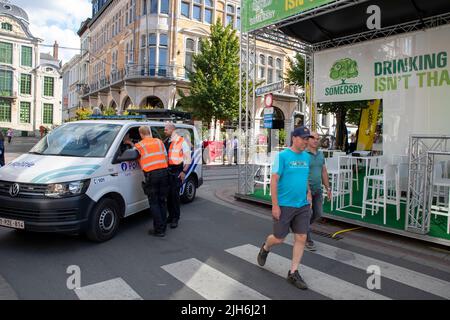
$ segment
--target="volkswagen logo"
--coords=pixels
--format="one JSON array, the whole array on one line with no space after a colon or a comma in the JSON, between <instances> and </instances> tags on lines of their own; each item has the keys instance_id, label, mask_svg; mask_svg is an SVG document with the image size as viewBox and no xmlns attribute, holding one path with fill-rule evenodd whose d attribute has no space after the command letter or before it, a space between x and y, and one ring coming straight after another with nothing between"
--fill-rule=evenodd
<instances>
[{"instance_id":1,"label":"volkswagen logo","mask_svg":"<svg viewBox=\"0 0 450 320\"><path fill-rule=\"evenodd\" d=\"M12 185L11 186L9 190L9 194L12 196L10 197L16 197L18 196L20 191L20 187L19 184L15 183Z\"/></svg>"}]
</instances>

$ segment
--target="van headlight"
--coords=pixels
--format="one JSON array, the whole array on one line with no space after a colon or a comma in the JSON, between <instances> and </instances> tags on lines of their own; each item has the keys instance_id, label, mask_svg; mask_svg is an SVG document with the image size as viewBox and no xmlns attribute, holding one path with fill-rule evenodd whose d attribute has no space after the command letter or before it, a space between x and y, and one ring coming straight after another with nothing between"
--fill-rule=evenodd
<instances>
[{"instance_id":1,"label":"van headlight","mask_svg":"<svg viewBox=\"0 0 450 320\"><path fill-rule=\"evenodd\" d=\"M90 179L86 180L76 181L64 183L49 184L45 193L45 196L53 198L61 198L75 196L85 193L89 185Z\"/></svg>"}]
</instances>

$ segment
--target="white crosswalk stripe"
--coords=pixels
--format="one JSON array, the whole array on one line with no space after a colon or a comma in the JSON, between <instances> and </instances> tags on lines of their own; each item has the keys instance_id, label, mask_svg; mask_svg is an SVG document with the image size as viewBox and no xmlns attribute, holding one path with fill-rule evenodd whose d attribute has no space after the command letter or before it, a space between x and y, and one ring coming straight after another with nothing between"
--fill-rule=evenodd
<instances>
[{"instance_id":1,"label":"white crosswalk stripe","mask_svg":"<svg viewBox=\"0 0 450 320\"><path fill-rule=\"evenodd\" d=\"M301 265L299 271L311 290L335 300L389 300L389 298L348 282L306 266ZM291 260L271 252L264 268L286 279L291 263ZM260 249L258 247L248 244L244 245L225 250L225 251L250 263L257 265L256 259Z\"/></svg>"},{"instance_id":2,"label":"white crosswalk stripe","mask_svg":"<svg viewBox=\"0 0 450 320\"><path fill-rule=\"evenodd\" d=\"M342 249L316 241L314 241L318 250L312 253L314 253L350 266L366 271L369 266L374 265L379 267L381 271L381 276L421 290L450 300L450 282L430 276L405 268L386 262L359 254L348 250ZM286 238L285 243L292 245L294 242L292 233Z\"/></svg>"},{"instance_id":3,"label":"white crosswalk stripe","mask_svg":"<svg viewBox=\"0 0 450 320\"><path fill-rule=\"evenodd\" d=\"M269 298L246 286L235 280L223 273L196 259L193 258L162 266L164 270L206 299L211 300L268 300Z\"/></svg>"},{"instance_id":4,"label":"white crosswalk stripe","mask_svg":"<svg viewBox=\"0 0 450 320\"><path fill-rule=\"evenodd\" d=\"M73 290L80 300L143 300L122 278L116 278L106 281L97 283L87 286Z\"/></svg>"}]
</instances>

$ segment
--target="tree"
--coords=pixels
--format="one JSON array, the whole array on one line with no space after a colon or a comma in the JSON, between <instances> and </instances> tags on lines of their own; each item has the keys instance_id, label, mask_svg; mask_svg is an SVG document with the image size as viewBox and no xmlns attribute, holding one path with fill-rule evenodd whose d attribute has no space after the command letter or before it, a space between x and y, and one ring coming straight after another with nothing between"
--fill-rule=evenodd
<instances>
[{"instance_id":1,"label":"tree","mask_svg":"<svg viewBox=\"0 0 450 320\"><path fill-rule=\"evenodd\" d=\"M301 54L297 53L293 61L291 58L288 58L288 65L289 65L285 79L288 83L299 87L304 88L305 84L305 60L303 56Z\"/></svg>"},{"instance_id":2,"label":"tree","mask_svg":"<svg viewBox=\"0 0 450 320\"><path fill-rule=\"evenodd\" d=\"M347 127L346 125L347 121L356 125L359 125L359 121L361 109L368 107L367 101L353 101L351 102L334 102L328 103L318 104L318 111L323 114L333 113L336 117L336 138L335 149L340 149L345 150L347 146L348 141L347 136ZM348 121L349 118L352 121Z\"/></svg>"},{"instance_id":3,"label":"tree","mask_svg":"<svg viewBox=\"0 0 450 320\"><path fill-rule=\"evenodd\" d=\"M201 39L201 48L199 53L193 57L193 71L187 71L190 82L190 95L186 96L180 89L178 92L181 97L181 103L184 110L192 112L194 117L208 123L212 120L218 120L229 121L237 118L239 106L239 41L235 31L230 25L223 27L222 23L219 19L216 23L211 26L211 33L208 39Z\"/></svg>"}]
</instances>

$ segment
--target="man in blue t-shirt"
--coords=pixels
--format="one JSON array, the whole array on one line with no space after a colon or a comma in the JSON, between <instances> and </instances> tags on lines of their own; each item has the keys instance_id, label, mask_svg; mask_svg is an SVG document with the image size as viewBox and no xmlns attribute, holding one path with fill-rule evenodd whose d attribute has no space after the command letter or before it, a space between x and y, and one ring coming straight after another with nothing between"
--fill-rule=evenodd
<instances>
[{"instance_id":1,"label":"man in blue t-shirt","mask_svg":"<svg viewBox=\"0 0 450 320\"><path fill-rule=\"evenodd\" d=\"M283 243L285 238L288 234L291 228L295 238L291 267L288 273L287 280L300 289L307 289L307 285L298 272L298 267L301 261L303 254L311 216L311 194L309 188L308 182L310 163L310 155L305 150L308 140L311 135L309 129L305 127L301 127L294 130L292 134L292 147L281 152L276 156L272 169L271 186L272 202L273 234L269 235L260 250L257 259L259 265L264 266L268 255L272 246Z\"/></svg>"}]
</instances>

